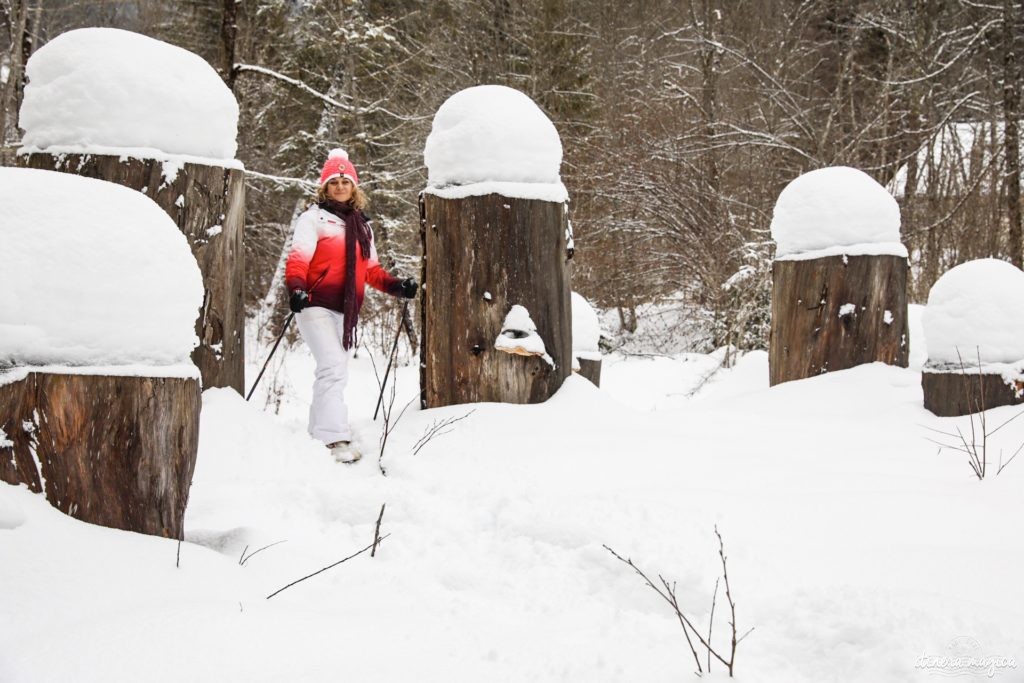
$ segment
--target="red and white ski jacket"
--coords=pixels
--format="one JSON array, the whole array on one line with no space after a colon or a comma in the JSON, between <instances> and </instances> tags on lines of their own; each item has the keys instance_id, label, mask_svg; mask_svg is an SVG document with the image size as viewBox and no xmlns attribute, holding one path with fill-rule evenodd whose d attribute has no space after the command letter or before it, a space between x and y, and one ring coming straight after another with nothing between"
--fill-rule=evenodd
<instances>
[{"instance_id":1,"label":"red and white ski jacket","mask_svg":"<svg viewBox=\"0 0 1024 683\"><path fill-rule=\"evenodd\" d=\"M289 254L286 262L285 281L288 291L303 289L309 293L310 305L319 306L342 312L342 293L346 270L345 225L341 218L314 205L301 214L296 222ZM355 271L355 287L357 311L361 308L366 283L383 292L398 296L401 292L401 280L387 273L379 262L371 230L371 245L369 257L364 259L360 245L356 245L357 261Z\"/></svg>"}]
</instances>

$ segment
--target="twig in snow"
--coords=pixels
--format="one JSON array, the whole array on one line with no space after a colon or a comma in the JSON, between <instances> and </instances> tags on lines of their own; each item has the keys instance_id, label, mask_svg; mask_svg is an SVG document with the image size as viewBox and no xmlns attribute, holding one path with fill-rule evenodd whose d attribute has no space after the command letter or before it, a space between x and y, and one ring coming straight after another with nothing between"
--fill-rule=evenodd
<instances>
[{"instance_id":1,"label":"twig in snow","mask_svg":"<svg viewBox=\"0 0 1024 683\"><path fill-rule=\"evenodd\" d=\"M180 568L180 553L182 541L179 537L177 545L176 568Z\"/></svg>"},{"instance_id":2,"label":"twig in snow","mask_svg":"<svg viewBox=\"0 0 1024 683\"><path fill-rule=\"evenodd\" d=\"M374 542L353 554L327 566L319 570L290 583L267 596L268 600L287 589L299 583L341 564L373 548L388 537L391 534L387 534Z\"/></svg>"},{"instance_id":3,"label":"twig in snow","mask_svg":"<svg viewBox=\"0 0 1024 683\"><path fill-rule=\"evenodd\" d=\"M961 373L964 377L964 396L970 422L970 430L967 435L956 425L954 434L927 426L925 428L950 439L950 442L924 437L929 441L938 445L941 450L950 449L966 454L971 471L979 481L984 480L988 470L987 446L988 438L1024 413L1020 411L992 430L988 430L980 349L976 349L977 363L976 383L972 381L976 373L969 373L958 349L957 354ZM997 475L1024 449L1024 442L1014 452L1009 459L1004 461L1000 450L1000 459Z\"/></svg>"},{"instance_id":4,"label":"twig in snow","mask_svg":"<svg viewBox=\"0 0 1024 683\"><path fill-rule=\"evenodd\" d=\"M372 545L371 557L375 557L376 549L380 541L380 528L386 505L386 503L383 503L376 523L374 537L374 541Z\"/></svg>"},{"instance_id":5,"label":"twig in snow","mask_svg":"<svg viewBox=\"0 0 1024 683\"><path fill-rule=\"evenodd\" d=\"M727 348L723 356L723 357L715 367L700 379L700 380L696 385L686 392L686 397L691 398L695 395L722 369L727 366L727 364L729 357L729 352Z\"/></svg>"},{"instance_id":6,"label":"twig in snow","mask_svg":"<svg viewBox=\"0 0 1024 683\"><path fill-rule=\"evenodd\" d=\"M675 595L674 587L669 585L659 574L659 579L665 591L658 587L653 582L640 568L635 565L631 559L624 558L608 546L602 546L617 559L632 568L646 583L652 589L673 608L679 620L692 653L699 673L703 672L699 657L691 639L689 631L693 630L696 636L707 649L709 653L713 652L710 647L696 631L679 607Z\"/></svg>"},{"instance_id":7,"label":"twig in snow","mask_svg":"<svg viewBox=\"0 0 1024 683\"><path fill-rule=\"evenodd\" d=\"M418 396L414 396L401 410L397 417L392 421L393 410L396 394L396 387L397 383L393 382L391 386L387 405L382 407L383 427L379 444L378 467L383 476L387 476L386 468L383 465L383 458L388 438L403 416L405 412Z\"/></svg>"},{"instance_id":8,"label":"twig in snow","mask_svg":"<svg viewBox=\"0 0 1024 683\"><path fill-rule=\"evenodd\" d=\"M249 545L246 545L239 560L239 565L244 566L247 561L257 554L267 549L282 543L286 542L287 538L259 548L249 555L246 555Z\"/></svg>"},{"instance_id":9,"label":"twig in snow","mask_svg":"<svg viewBox=\"0 0 1024 683\"><path fill-rule=\"evenodd\" d=\"M712 641L712 637L714 614L716 605L717 593L719 588L720 578L716 578L716 582L712 602L710 613L708 635L707 639L710 644ZM710 674L711 671L711 656L709 651L707 657L707 669Z\"/></svg>"},{"instance_id":10,"label":"twig in snow","mask_svg":"<svg viewBox=\"0 0 1024 683\"><path fill-rule=\"evenodd\" d=\"M713 600L707 640L703 637L683 611L678 602L675 583L669 583L663 576L658 575L660 586L655 584L631 559L624 558L607 545L602 546L617 559L631 568L665 601L672 607L683 630L696 664L698 675L704 671L690 632L707 652L709 672L712 656L725 666L729 672L729 676L733 678L736 649L739 643L755 629L749 629L741 637L737 637L735 610L735 603L732 599L722 538L716 526L715 533L719 541L719 552L723 569L722 579L725 586L725 593L731 609L731 648L728 660L711 646L711 637L716 596ZM719 583L716 580L715 597L717 593Z\"/></svg>"},{"instance_id":11,"label":"twig in snow","mask_svg":"<svg viewBox=\"0 0 1024 683\"><path fill-rule=\"evenodd\" d=\"M413 455L415 455L428 443L435 437L442 436L453 431L450 429L445 429L457 422L467 418L476 411L473 409L463 415L455 418L448 418L444 420L435 420L414 445L413 450Z\"/></svg>"}]
</instances>

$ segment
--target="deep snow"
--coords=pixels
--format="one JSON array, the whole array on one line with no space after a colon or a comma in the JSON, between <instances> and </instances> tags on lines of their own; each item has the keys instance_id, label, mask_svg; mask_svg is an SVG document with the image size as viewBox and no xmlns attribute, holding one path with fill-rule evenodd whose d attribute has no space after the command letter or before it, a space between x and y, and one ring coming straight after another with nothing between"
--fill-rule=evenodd
<instances>
[{"instance_id":1,"label":"deep snow","mask_svg":"<svg viewBox=\"0 0 1024 683\"><path fill-rule=\"evenodd\" d=\"M907 252L900 240L901 217L898 204L888 191L863 171L848 167L838 166L813 170L794 179L780 193L773 211L771 234L777 245L776 259L807 258L807 253L814 253L816 257L839 254L858 255L892 254L907 257Z\"/></svg>"},{"instance_id":2,"label":"deep snow","mask_svg":"<svg viewBox=\"0 0 1024 683\"><path fill-rule=\"evenodd\" d=\"M62 33L38 49L26 63L27 84L18 123L25 132L20 153L36 152L126 155L145 158L164 158L168 155L186 155L190 161L234 166L239 109L233 94L210 64L194 53L144 35L112 28L83 28Z\"/></svg>"},{"instance_id":3,"label":"deep snow","mask_svg":"<svg viewBox=\"0 0 1024 683\"><path fill-rule=\"evenodd\" d=\"M975 366L980 363L1018 363L1024 360L1024 305L1024 272L1008 262L990 258L971 261L958 265L943 274L931 288L923 319L925 330L929 340L929 360L935 364Z\"/></svg>"},{"instance_id":4,"label":"deep snow","mask_svg":"<svg viewBox=\"0 0 1024 683\"><path fill-rule=\"evenodd\" d=\"M556 127L531 98L516 89L498 85L480 85L462 90L448 98L436 112L424 151L424 161L428 171L427 192L451 199L495 193L508 196L564 203L569 197L560 177L562 147Z\"/></svg>"},{"instance_id":5,"label":"deep snow","mask_svg":"<svg viewBox=\"0 0 1024 683\"><path fill-rule=\"evenodd\" d=\"M0 365L143 365L150 366L191 365L190 354L198 343L194 326L204 299L200 269L186 239L172 219L154 202L141 193L117 184L54 171L1 167L0 172L0 206L4 207L0 230L4 261L0 269ZM164 375L166 371L156 370L142 374Z\"/></svg>"},{"instance_id":6,"label":"deep snow","mask_svg":"<svg viewBox=\"0 0 1024 683\"><path fill-rule=\"evenodd\" d=\"M901 369L874 364L768 389L766 354L752 353L712 375L692 398L686 395L715 369L721 356L605 357L602 390L574 377L543 406L481 404L405 413L388 441L382 477L373 454L378 429L370 420L377 389L365 351L351 364L353 379L348 392L360 444L370 455L354 466L339 465L304 433L313 362L299 347L248 405L228 389L205 392L199 459L190 501L180 569L175 569L176 543L82 524L58 513L24 489L0 484L0 681L362 680L389 681L678 681L692 678L693 662L675 618L641 580L603 549L603 543L674 582L689 616L705 626L720 565L713 530L716 523L724 538L739 629L756 628L738 649L736 673L739 681L934 681L927 657L965 653L1020 658L1024 653L1024 587L1021 580L1024 467L1018 462L982 483L972 478L965 457L933 445L928 428L966 428L967 418L936 418L922 409L919 368ZM382 503L384 541L375 559L365 554L265 600L276 589L368 545ZM416 363L400 366L394 412L417 395ZM1018 420L993 436L989 452L1010 451L1024 440L1024 422ZM469 415L412 455L414 444L437 421ZM277 416L261 410L273 386L289 388ZM727 642L723 596L718 594L715 643ZM916 367L923 358L915 311L912 343ZM990 410L990 424L999 424L1020 409ZM997 670L994 680L1022 680L1019 668ZM282 540L239 566L241 554Z\"/></svg>"}]
</instances>

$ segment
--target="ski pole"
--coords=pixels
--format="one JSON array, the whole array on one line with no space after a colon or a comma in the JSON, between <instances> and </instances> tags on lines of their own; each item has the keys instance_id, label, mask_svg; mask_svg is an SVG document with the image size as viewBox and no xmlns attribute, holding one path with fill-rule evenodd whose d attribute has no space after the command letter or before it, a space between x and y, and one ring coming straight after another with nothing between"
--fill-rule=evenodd
<instances>
[{"instance_id":1,"label":"ski pole","mask_svg":"<svg viewBox=\"0 0 1024 683\"><path fill-rule=\"evenodd\" d=\"M279 345L287 331L296 313L291 312L284 323L281 334L278 337L267 359L246 397L246 402L250 399Z\"/></svg>"},{"instance_id":2,"label":"ski pole","mask_svg":"<svg viewBox=\"0 0 1024 683\"><path fill-rule=\"evenodd\" d=\"M250 390L247 395L245 400L248 401L254 393L255 389L266 370L272 358L288 329L295 315L295 312L290 312L283 325L282 332L278 337L260 372L254 382ZM326 270L317 280L308 292L312 293L326 275Z\"/></svg>"},{"instance_id":3,"label":"ski pole","mask_svg":"<svg viewBox=\"0 0 1024 683\"><path fill-rule=\"evenodd\" d=\"M397 331L391 352L389 356L389 360L381 386L380 392L373 418L374 422L376 420L381 406L384 392L393 361L396 354L397 347L406 313L408 306L408 299L403 303L403 307L399 317Z\"/></svg>"}]
</instances>

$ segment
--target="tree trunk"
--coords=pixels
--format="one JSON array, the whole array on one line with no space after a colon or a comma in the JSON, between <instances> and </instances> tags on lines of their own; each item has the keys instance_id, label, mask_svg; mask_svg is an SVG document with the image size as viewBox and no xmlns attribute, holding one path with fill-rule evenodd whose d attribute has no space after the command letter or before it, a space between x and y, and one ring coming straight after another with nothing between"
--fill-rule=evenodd
<instances>
[{"instance_id":1,"label":"tree trunk","mask_svg":"<svg viewBox=\"0 0 1024 683\"><path fill-rule=\"evenodd\" d=\"M454 200L424 195L423 387L422 392L425 407L484 401L537 404L552 396L572 370L569 275L566 263L566 217L564 204L491 195ZM494 349L508 311L517 303L527 309L555 367L538 355L521 356Z\"/></svg>"},{"instance_id":2,"label":"tree trunk","mask_svg":"<svg viewBox=\"0 0 1024 683\"><path fill-rule=\"evenodd\" d=\"M922 374L922 384L925 408L940 417L960 416L980 412L996 407L1010 405L1017 405L1024 402L1024 383L1018 382L1007 383L1000 374L986 374L981 372L961 371L937 372L926 369Z\"/></svg>"},{"instance_id":3,"label":"tree trunk","mask_svg":"<svg viewBox=\"0 0 1024 683\"><path fill-rule=\"evenodd\" d=\"M908 365L909 348L907 306L907 260L901 256L836 256L807 260L783 260L774 262L771 312L770 385L878 361L903 367Z\"/></svg>"},{"instance_id":4,"label":"tree trunk","mask_svg":"<svg viewBox=\"0 0 1024 683\"><path fill-rule=\"evenodd\" d=\"M11 37L8 58L8 77L3 89L2 98L0 105L0 147L4 146L9 138L8 131L13 130L17 136L16 125L19 107L18 94L24 75L22 59L24 43L28 34L28 4L26 0L20 0L12 3L8 11L11 30Z\"/></svg>"},{"instance_id":5,"label":"tree trunk","mask_svg":"<svg viewBox=\"0 0 1024 683\"><path fill-rule=\"evenodd\" d=\"M221 67L222 77L229 89L233 92L237 75L235 68L238 25L237 17L238 13L238 6L242 0L223 0L222 9L221 33L222 49L221 58L222 62Z\"/></svg>"},{"instance_id":6,"label":"tree trunk","mask_svg":"<svg viewBox=\"0 0 1024 683\"><path fill-rule=\"evenodd\" d=\"M1020 28L1020 0L1004 0L1003 5L1003 99L1005 178L1005 196L1008 224L1009 250L1012 263L1019 268L1024 268L1024 238L1022 232L1020 200L1021 196L1020 141L1019 129L1020 109L1020 57L1017 53L1018 42L1017 33Z\"/></svg>"},{"instance_id":7,"label":"tree trunk","mask_svg":"<svg viewBox=\"0 0 1024 683\"><path fill-rule=\"evenodd\" d=\"M195 379L63 374L27 372L22 380L0 380L0 425L14 446L0 449L0 479L11 484L25 484L34 492L44 492L49 504L76 518L94 524L172 538L182 538L184 513L196 459L201 398L199 384Z\"/></svg>"},{"instance_id":8,"label":"tree trunk","mask_svg":"<svg viewBox=\"0 0 1024 683\"><path fill-rule=\"evenodd\" d=\"M23 165L33 168L62 171L113 182L142 191L168 213L185 235L202 272L205 291L204 304L196 326L201 345L192 353L192 360L200 370L204 388L230 387L243 394L244 372L244 312L243 305L244 273L243 250L244 210L244 179L242 170L188 163L169 181L163 174L170 164L151 159L120 158L115 156L70 154L57 156L39 153L21 157ZM145 287L145 282L130 285Z\"/></svg>"}]
</instances>

